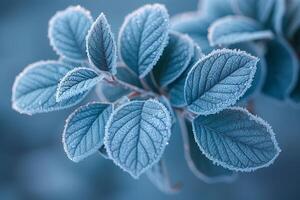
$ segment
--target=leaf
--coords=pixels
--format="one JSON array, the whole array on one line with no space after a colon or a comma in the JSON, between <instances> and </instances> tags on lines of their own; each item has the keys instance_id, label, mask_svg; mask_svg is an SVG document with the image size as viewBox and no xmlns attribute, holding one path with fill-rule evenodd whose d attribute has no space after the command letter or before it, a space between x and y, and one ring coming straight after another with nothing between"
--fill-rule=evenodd
<instances>
[{"instance_id":1,"label":"leaf","mask_svg":"<svg viewBox=\"0 0 300 200\"><path fill-rule=\"evenodd\" d=\"M200 151L195 139L192 128L192 124L187 121L185 122L181 121L183 122L182 126L186 126L186 131L182 131L181 130L183 139L184 147L184 153L187 164L193 174L198 178L206 183L232 182L236 177L236 175L234 172L224 168L220 166L215 165L211 160L207 159L205 155Z\"/></svg>"},{"instance_id":2,"label":"leaf","mask_svg":"<svg viewBox=\"0 0 300 200\"><path fill-rule=\"evenodd\" d=\"M56 94L58 84L68 71L74 68L70 66L57 61L41 61L30 65L17 77L14 83L13 90L13 95L12 100L14 109L22 113L29 114L43 113L52 111L59 110L71 107L81 102L87 93L79 94L74 97L60 102L56 102L55 94Z\"/></svg>"},{"instance_id":3,"label":"leaf","mask_svg":"<svg viewBox=\"0 0 300 200\"><path fill-rule=\"evenodd\" d=\"M128 95L131 91L130 89L118 84L112 84L102 81L97 85L96 92L101 101L113 103L115 102L124 96Z\"/></svg>"},{"instance_id":4,"label":"leaf","mask_svg":"<svg viewBox=\"0 0 300 200\"><path fill-rule=\"evenodd\" d=\"M285 0L276 0L275 3L273 10L273 12L271 18L268 22L268 25L272 28L273 28L276 33L281 35L283 31L282 28L284 17L284 16L286 9L286 4Z\"/></svg>"},{"instance_id":5,"label":"leaf","mask_svg":"<svg viewBox=\"0 0 300 200\"><path fill-rule=\"evenodd\" d=\"M178 15L172 18L171 21L171 29L185 34L188 34L193 40L195 42L199 45L204 53L208 53L212 51L213 49L209 44L207 37L209 25L214 21L209 18L199 14L198 12L190 12L192 13L187 13Z\"/></svg>"},{"instance_id":6,"label":"leaf","mask_svg":"<svg viewBox=\"0 0 300 200\"><path fill-rule=\"evenodd\" d=\"M176 122L176 118L175 113L172 107L168 98L164 96L160 96L156 99L158 99L158 101L162 103L168 110L170 114L171 118L172 125Z\"/></svg>"},{"instance_id":7,"label":"leaf","mask_svg":"<svg viewBox=\"0 0 300 200\"><path fill-rule=\"evenodd\" d=\"M154 164L152 168L147 171L147 176L152 183L161 191L167 194L173 194L179 192L180 188L181 190L181 186L180 184L172 185L168 172L166 165L164 161L165 160L161 160L156 164Z\"/></svg>"},{"instance_id":8,"label":"leaf","mask_svg":"<svg viewBox=\"0 0 300 200\"><path fill-rule=\"evenodd\" d=\"M298 0L290 0L288 4L287 5L284 22L285 27L284 31L288 38L291 39L300 28L300 1Z\"/></svg>"},{"instance_id":9,"label":"leaf","mask_svg":"<svg viewBox=\"0 0 300 200\"><path fill-rule=\"evenodd\" d=\"M164 87L168 85L181 75L188 66L191 59L193 55L193 42L188 36L180 34L176 32L170 32L169 37L169 42L156 66L154 68L154 76L160 86Z\"/></svg>"},{"instance_id":10,"label":"leaf","mask_svg":"<svg viewBox=\"0 0 300 200\"><path fill-rule=\"evenodd\" d=\"M74 68L79 67L84 67L82 66L87 65L83 62L78 61L70 60L69 59L64 57L60 57L58 61L64 64L69 65L69 66Z\"/></svg>"},{"instance_id":11,"label":"leaf","mask_svg":"<svg viewBox=\"0 0 300 200\"><path fill-rule=\"evenodd\" d=\"M148 90L150 90L157 93L160 93L160 87L155 79L153 71L150 72L143 78L141 80L142 83L144 88Z\"/></svg>"},{"instance_id":12,"label":"leaf","mask_svg":"<svg viewBox=\"0 0 300 200\"><path fill-rule=\"evenodd\" d=\"M204 56L203 55L199 46L198 45L194 45L194 53L189 65L182 75L177 79L169 86L170 90L169 91L170 101L173 107L182 107L186 106L186 103L184 97L184 87L187 75L188 75L188 73L200 58Z\"/></svg>"},{"instance_id":13,"label":"leaf","mask_svg":"<svg viewBox=\"0 0 300 200\"><path fill-rule=\"evenodd\" d=\"M117 70L116 76L120 83L125 86L128 87L132 88L133 87L137 90L142 89L140 88L144 88L143 87L137 75L129 68L128 67L119 65L116 70Z\"/></svg>"},{"instance_id":14,"label":"leaf","mask_svg":"<svg viewBox=\"0 0 300 200\"><path fill-rule=\"evenodd\" d=\"M268 47L268 51L266 54L267 69L267 73L266 80L263 87L263 93L267 95L275 98L279 100L284 100L292 91L296 83L297 79L297 75L299 70L298 67L298 62L297 57L293 51L288 43L283 38L277 37L276 40L269 42Z\"/></svg>"},{"instance_id":15,"label":"leaf","mask_svg":"<svg viewBox=\"0 0 300 200\"><path fill-rule=\"evenodd\" d=\"M184 95L187 105L187 109L195 113L205 115L216 113L231 105L235 104L238 99L242 96L251 85L256 70L256 66L258 59L244 52L233 50L224 49L212 51L212 53L204 57L194 65L194 66L190 71L187 76L184 88Z\"/></svg>"},{"instance_id":16,"label":"leaf","mask_svg":"<svg viewBox=\"0 0 300 200\"><path fill-rule=\"evenodd\" d=\"M246 110L239 108L229 108L217 114L204 117L205 116L198 116L193 122L193 130L195 135L195 139L200 149L205 155L208 158L215 163L231 170L247 172L255 170L260 168L270 166L277 157L281 151L276 141L274 132L268 124L260 118L257 117L251 114Z\"/></svg>"},{"instance_id":17,"label":"leaf","mask_svg":"<svg viewBox=\"0 0 300 200\"><path fill-rule=\"evenodd\" d=\"M48 33L50 41L51 46L52 46L56 53L62 57L66 57L72 60L79 61L87 59L86 51L86 47L85 43L86 36L92 24L92 18L89 12L85 9L79 6L72 6L64 10L56 13L52 18L49 23L49 29Z\"/></svg>"},{"instance_id":18,"label":"leaf","mask_svg":"<svg viewBox=\"0 0 300 200\"><path fill-rule=\"evenodd\" d=\"M61 80L57 88L56 97L56 101L59 102L63 100L65 100L88 91L96 85L99 81L103 79L103 76L99 75L96 71L90 68L79 67L72 70L67 73Z\"/></svg>"},{"instance_id":19,"label":"leaf","mask_svg":"<svg viewBox=\"0 0 300 200\"><path fill-rule=\"evenodd\" d=\"M215 21L209 28L208 38L211 46L224 45L228 45L243 42L256 40L271 39L274 37L271 31L267 30L257 22L249 18L241 16L226 16Z\"/></svg>"},{"instance_id":20,"label":"leaf","mask_svg":"<svg viewBox=\"0 0 300 200\"><path fill-rule=\"evenodd\" d=\"M103 141L105 130L105 125L109 117L112 112L112 107L110 104L96 103L90 103L81 107L76 110L68 117L63 134L63 141L64 149L68 157L74 162L78 162L98 151L99 148L103 145Z\"/></svg>"},{"instance_id":21,"label":"leaf","mask_svg":"<svg viewBox=\"0 0 300 200\"><path fill-rule=\"evenodd\" d=\"M246 16L255 20L262 23L266 23L268 19L269 19L271 15L275 4L276 4L276 0L246 0L248 1L240 0L231 0L233 10L237 13L237 14Z\"/></svg>"},{"instance_id":22,"label":"leaf","mask_svg":"<svg viewBox=\"0 0 300 200\"><path fill-rule=\"evenodd\" d=\"M199 2L199 13L202 13L202 15L205 15L210 18L214 20L221 17L233 14L233 9L232 9L230 0L202 0L200 1Z\"/></svg>"},{"instance_id":23,"label":"leaf","mask_svg":"<svg viewBox=\"0 0 300 200\"><path fill-rule=\"evenodd\" d=\"M132 101L119 107L114 111L109 120L106 127L105 138L105 144L109 157L119 166L133 177L137 178L148 169L150 168L159 161L169 140L171 132L171 118L169 112L165 106L154 100L148 100L146 101Z\"/></svg>"},{"instance_id":24,"label":"leaf","mask_svg":"<svg viewBox=\"0 0 300 200\"><path fill-rule=\"evenodd\" d=\"M166 9L163 5L157 4L147 5L135 11L131 14L127 16L121 28L119 35L119 42L120 54L123 61L138 75L142 78L146 76L152 69L162 54L164 49L168 42L169 16Z\"/></svg>"},{"instance_id":25,"label":"leaf","mask_svg":"<svg viewBox=\"0 0 300 200\"><path fill-rule=\"evenodd\" d=\"M113 74L116 74L117 51L115 42L113 34L112 34L110 26L104 14L102 12L93 24L89 32L88 32L86 45L87 53L90 63L91 63L96 67L101 70L105 71L109 71Z\"/></svg>"}]
</instances>

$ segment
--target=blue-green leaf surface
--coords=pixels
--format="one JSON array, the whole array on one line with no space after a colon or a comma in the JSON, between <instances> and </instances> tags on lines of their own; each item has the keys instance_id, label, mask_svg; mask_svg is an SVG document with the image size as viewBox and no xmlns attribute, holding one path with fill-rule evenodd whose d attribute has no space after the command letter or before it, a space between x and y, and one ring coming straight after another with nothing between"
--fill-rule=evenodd
<instances>
[{"instance_id":1,"label":"blue-green leaf surface","mask_svg":"<svg viewBox=\"0 0 300 200\"><path fill-rule=\"evenodd\" d=\"M86 93L80 94L66 100L59 102L56 101L56 93L58 85L60 81L65 75L69 71L73 69L70 65L66 65L60 62L56 61L42 61L33 64L27 67L16 79L13 88L13 95L12 100L14 109L22 113L29 114L41 113L64 109L75 105L79 103L86 95Z\"/></svg>"},{"instance_id":2,"label":"blue-green leaf surface","mask_svg":"<svg viewBox=\"0 0 300 200\"><path fill-rule=\"evenodd\" d=\"M110 26L104 14L102 12L93 24L87 36L86 49L87 47L87 53L90 63L91 63L96 67L101 70L105 71L109 71L113 74L115 74L116 73L117 51L115 42L113 34L112 34Z\"/></svg>"},{"instance_id":3,"label":"blue-green leaf surface","mask_svg":"<svg viewBox=\"0 0 300 200\"><path fill-rule=\"evenodd\" d=\"M92 18L89 12L83 8L79 6L72 6L64 10L59 12L50 20L49 25L49 31L48 33L51 45L58 55L74 60L84 60L87 58L86 49L86 36L92 24Z\"/></svg>"},{"instance_id":4,"label":"blue-green leaf surface","mask_svg":"<svg viewBox=\"0 0 300 200\"><path fill-rule=\"evenodd\" d=\"M123 61L140 77L145 77L152 69L159 59L162 54L164 49L168 42L169 16L166 9L163 5L157 4L147 5L135 11L131 14L127 16L121 28L119 36L119 42L120 54Z\"/></svg>"},{"instance_id":5,"label":"blue-green leaf surface","mask_svg":"<svg viewBox=\"0 0 300 200\"><path fill-rule=\"evenodd\" d=\"M213 20L224 16L231 15L233 14L233 10L232 8L231 1L229 0L200 0L199 3L199 13L202 13L200 14L205 15Z\"/></svg>"},{"instance_id":6,"label":"blue-green leaf surface","mask_svg":"<svg viewBox=\"0 0 300 200\"><path fill-rule=\"evenodd\" d=\"M154 75L157 81L160 86L164 87L171 83L181 75L185 70L188 66L191 59L193 55L193 42L188 36L175 32L170 32L169 37L169 42L156 66L154 68Z\"/></svg>"},{"instance_id":7,"label":"blue-green leaf surface","mask_svg":"<svg viewBox=\"0 0 300 200\"><path fill-rule=\"evenodd\" d=\"M124 170L132 175L132 177L137 178L148 169L150 168L159 161L169 140L171 132L171 119L170 114L166 107L157 101L151 99L146 101L132 101L119 107L114 111L109 120L106 127L105 138L105 144L109 157L119 166Z\"/></svg>"},{"instance_id":8,"label":"blue-green leaf surface","mask_svg":"<svg viewBox=\"0 0 300 200\"><path fill-rule=\"evenodd\" d=\"M67 119L63 135L63 143L65 151L67 155L72 161L76 162L80 161L98 151L99 148L103 145L103 141L105 130L105 126L107 121L109 117L112 112L112 107L110 104L96 103L90 103L75 110Z\"/></svg>"},{"instance_id":9,"label":"blue-green leaf surface","mask_svg":"<svg viewBox=\"0 0 300 200\"><path fill-rule=\"evenodd\" d=\"M100 99L101 101L108 102L112 103L115 102L124 96L125 96L131 93L131 91L129 88L125 88L125 87L119 84L113 84L105 82L106 81L102 81L97 85L96 89L96 93Z\"/></svg>"},{"instance_id":10,"label":"blue-green leaf surface","mask_svg":"<svg viewBox=\"0 0 300 200\"><path fill-rule=\"evenodd\" d=\"M270 30L265 30L264 27L254 20L253 19L241 16L227 16L217 20L210 26L209 31L208 37L209 41L212 46L230 45L231 44L249 41L267 39L273 39L273 34Z\"/></svg>"},{"instance_id":11,"label":"blue-green leaf surface","mask_svg":"<svg viewBox=\"0 0 300 200\"><path fill-rule=\"evenodd\" d=\"M260 168L269 166L276 159L280 152L274 133L270 126L266 122L243 109L239 108L229 108L217 114L204 117L205 116L199 116L193 120L193 129L196 141L200 149L205 155L208 158L215 163L231 170L249 172Z\"/></svg>"},{"instance_id":12,"label":"blue-green leaf surface","mask_svg":"<svg viewBox=\"0 0 300 200\"><path fill-rule=\"evenodd\" d=\"M103 79L103 76L99 75L96 71L90 68L79 67L72 70L67 73L61 80L58 86L56 94L56 99L59 103L61 101L85 92L88 91L96 85L99 81Z\"/></svg>"},{"instance_id":13,"label":"blue-green leaf surface","mask_svg":"<svg viewBox=\"0 0 300 200\"><path fill-rule=\"evenodd\" d=\"M204 115L215 113L231 105L235 104L238 99L243 95L250 86L256 70L256 66L258 59L244 52L233 50L224 49L212 51L212 53L204 57L194 65L194 66L190 71L187 76L184 88L184 95L188 110L192 111L192 112Z\"/></svg>"}]
</instances>

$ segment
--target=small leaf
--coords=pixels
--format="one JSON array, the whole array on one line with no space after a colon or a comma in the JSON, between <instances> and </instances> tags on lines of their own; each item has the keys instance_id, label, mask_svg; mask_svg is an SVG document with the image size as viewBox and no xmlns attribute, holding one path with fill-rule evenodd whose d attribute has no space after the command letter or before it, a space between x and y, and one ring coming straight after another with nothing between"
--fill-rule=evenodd
<instances>
[{"instance_id":1,"label":"small leaf","mask_svg":"<svg viewBox=\"0 0 300 200\"><path fill-rule=\"evenodd\" d=\"M188 66L191 59L193 55L193 42L188 36L180 34L176 32L171 32L169 35L169 42L156 66L154 68L154 76L160 86L164 87L173 82L177 78L181 75Z\"/></svg>"},{"instance_id":2,"label":"small leaf","mask_svg":"<svg viewBox=\"0 0 300 200\"><path fill-rule=\"evenodd\" d=\"M279 100L284 100L292 91L295 85L297 80L298 70L298 62L297 57L288 43L283 38L277 37L276 40L271 41L268 45L268 50L266 54L267 68L267 75L266 80L263 87L263 93L267 95L275 98Z\"/></svg>"},{"instance_id":3,"label":"small leaf","mask_svg":"<svg viewBox=\"0 0 300 200\"><path fill-rule=\"evenodd\" d=\"M255 21L249 18L241 16L226 16L215 21L209 28L208 38L211 46L224 45L228 45L236 43L244 42L249 41L267 39L272 39L273 35L271 31L263 29L265 28Z\"/></svg>"},{"instance_id":4,"label":"small leaf","mask_svg":"<svg viewBox=\"0 0 300 200\"><path fill-rule=\"evenodd\" d=\"M220 166L215 165L211 160L207 159L205 155L200 151L195 139L192 128L192 124L190 122L186 121L186 123L182 126L186 126L187 130L188 131L182 131L182 134L184 146L184 152L185 158L189 168L194 175L201 180L207 183L230 182L231 182L236 178L236 174L234 172L224 168ZM181 117L183 116L178 116Z\"/></svg>"},{"instance_id":5,"label":"small leaf","mask_svg":"<svg viewBox=\"0 0 300 200\"><path fill-rule=\"evenodd\" d=\"M172 185L168 172L166 165L163 159L156 164L154 164L152 168L147 171L147 176L152 183L161 191L167 194L173 194L179 192L180 188L181 190L181 186L180 184Z\"/></svg>"},{"instance_id":6,"label":"small leaf","mask_svg":"<svg viewBox=\"0 0 300 200\"><path fill-rule=\"evenodd\" d=\"M116 102L118 100L124 96L128 95L131 91L130 89L118 84L111 84L104 81L101 81L97 86L96 90L96 94L97 94L101 101L112 103Z\"/></svg>"},{"instance_id":7,"label":"small leaf","mask_svg":"<svg viewBox=\"0 0 300 200\"><path fill-rule=\"evenodd\" d=\"M85 92L90 90L93 87L101 80L103 79L103 76L99 75L96 71L90 68L79 67L72 70L67 73L61 80L58 86L56 94L56 98L57 102L61 101Z\"/></svg>"},{"instance_id":8,"label":"small leaf","mask_svg":"<svg viewBox=\"0 0 300 200\"><path fill-rule=\"evenodd\" d=\"M193 130L195 135L195 139L200 149L205 155L208 158L217 164L222 166L231 170L247 172L255 170L260 168L269 166L276 159L280 152L274 133L270 126L263 120L251 114L246 110L239 108L231 108L214 115L205 116L198 116L193 122Z\"/></svg>"},{"instance_id":9,"label":"small leaf","mask_svg":"<svg viewBox=\"0 0 300 200\"><path fill-rule=\"evenodd\" d=\"M79 6L72 6L64 10L59 12L53 16L49 23L49 31L48 33L51 45L58 55L77 61L84 60L87 58L86 51L86 47L85 42L86 36L92 24L92 18L89 12L83 8Z\"/></svg>"},{"instance_id":10,"label":"small leaf","mask_svg":"<svg viewBox=\"0 0 300 200\"><path fill-rule=\"evenodd\" d=\"M86 49L87 47L87 53L90 63L91 63L96 67L101 70L105 71L109 71L113 74L116 74L117 51L115 42L114 37L111 31L110 25L109 25L105 16L102 12L93 24L87 36Z\"/></svg>"},{"instance_id":11,"label":"small leaf","mask_svg":"<svg viewBox=\"0 0 300 200\"><path fill-rule=\"evenodd\" d=\"M152 5L147 5L137 10L131 14L126 17L125 21L122 26L119 35L119 42L120 54L123 61L138 75L142 78L146 76L152 69L162 54L164 49L168 42L169 16L165 7L159 4L154 4Z\"/></svg>"},{"instance_id":12,"label":"small leaf","mask_svg":"<svg viewBox=\"0 0 300 200\"><path fill-rule=\"evenodd\" d=\"M204 115L212 114L218 112L231 105L235 104L238 99L242 96L250 86L256 70L256 66L258 59L244 52L233 50L223 49L213 51L212 53L204 57L194 65L188 74L184 88L184 94L188 110L192 111L192 112Z\"/></svg>"},{"instance_id":13,"label":"small leaf","mask_svg":"<svg viewBox=\"0 0 300 200\"><path fill-rule=\"evenodd\" d=\"M170 88L169 92L170 100L171 104L175 107L182 107L186 106L186 103L183 97L184 97L184 87L186 78L188 74L188 73L201 57L203 57L203 55L199 46L198 45L194 45L194 54L187 68L184 72L184 73L180 75L180 77L173 82L169 87Z\"/></svg>"},{"instance_id":14,"label":"small leaf","mask_svg":"<svg viewBox=\"0 0 300 200\"><path fill-rule=\"evenodd\" d=\"M248 1L242 0L231 0L233 10L238 14L241 15L243 15L256 20L259 22L264 23L269 19L272 13L276 0L246 0Z\"/></svg>"},{"instance_id":15,"label":"small leaf","mask_svg":"<svg viewBox=\"0 0 300 200\"><path fill-rule=\"evenodd\" d=\"M109 157L119 166L126 171L131 174L132 177L137 178L148 169L150 168L159 161L169 140L171 132L171 118L169 112L165 106L154 100L148 100L146 101L132 101L119 107L114 111L109 120L106 127L105 138L105 144Z\"/></svg>"},{"instance_id":16,"label":"small leaf","mask_svg":"<svg viewBox=\"0 0 300 200\"><path fill-rule=\"evenodd\" d=\"M203 14L201 15L205 15L208 17L212 19L216 19L221 17L233 14L233 9L232 9L230 0L203 0L199 1L199 12Z\"/></svg>"},{"instance_id":17,"label":"small leaf","mask_svg":"<svg viewBox=\"0 0 300 200\"><path fill-rule=\"evenodd\" d=\"M201 15L197 12L190 12L192 13L185 14L181 14L176 16L171 19L171 29L185 34L188 34L193 40L195 42L199 45L204 53L208 53L212 51L213 49L209 44L207 37L208 31L208 29L210 25L213 21L208 17Z\"/></svg>"},{"instance_id":18,"label":"small leaf","mask_svg":"<svg viewBox=\"0 0 300 200\"><path fill-rule=\"evenodd\" d=\"M75 110L67 119L63 135L63 143L65 151L70 159L75 162L78 162L98 151L99 148L103 145L103 141L105 130L105 125L109 117L112 112L112 107L110 104L96 103L90 103Z\"/></svg>"},{"instance_id":19,"label":"small leaf","mask_svg":"<svg viewBox=\"0 0 300 200\"><path fill-rule=\"evenodd\" d=\"M41 61L28 66L16 79L13 88L13 95L12 100L14 109L22 113L28 114L32 114L48 112L52 111L59 110L71 107L79 103L85 97L87 93L79 94L74 97L60 102L56 102L55 96L59 82L64 77L67 72L74 68L70 66L57 61Z\"/></svg>"}]
</instances>

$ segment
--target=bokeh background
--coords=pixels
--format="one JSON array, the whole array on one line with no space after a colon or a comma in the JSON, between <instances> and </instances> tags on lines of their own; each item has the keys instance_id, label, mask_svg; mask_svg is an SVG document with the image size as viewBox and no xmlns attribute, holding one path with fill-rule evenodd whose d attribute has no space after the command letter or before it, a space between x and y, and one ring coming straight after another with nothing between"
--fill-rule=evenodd
<instances>
[{"instance_id":1,"label":"bokeh background","mask_svg":"<svg viewBox=\"0 0 300 200\"><path fill-rule=\"evenodd\" d=\"M16 75L27 65L38 60L53 59L58 58L49 46L47 36L48 20L58 10L64 9L68 6L80 4L91 11L94 19L103 11L109 20L116 35L125 16L133 10L147 3L159 2L166 5L171 15L197 9L197 0L83 0L0 0L0 123L0 200L83 200L104 199L114 200L141 199L145 200L162 199L190 199L217 200L221 199L246 200L265 200L300 199L300 104L298 107L272 100L264 96L258 96L255 100L255 111L272 125L280 145L282 152L274 164L268 168L262 169L252 173L241 174L235 182L228 184L206 184L192 175L184 161L180 135L174 134L165 154L172 180L183 184L182 191L178 194L169 196L161 193L144 177L137 181L133 179L112 163L98 155L93 156L78 164L72 163L64 153L61 141L61 135L65 119L72 110L32 116L21 115L11 109L11 89Z\"/></svg>"}]
</instances>

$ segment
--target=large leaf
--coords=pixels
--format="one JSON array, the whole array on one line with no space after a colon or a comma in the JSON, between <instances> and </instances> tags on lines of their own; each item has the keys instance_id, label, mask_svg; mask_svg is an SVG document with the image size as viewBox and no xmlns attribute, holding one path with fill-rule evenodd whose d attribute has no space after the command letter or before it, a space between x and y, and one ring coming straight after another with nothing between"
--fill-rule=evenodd
<instances>
[{"instance_id":1,"label":"large leaf","mask_svg":"<svg viewBox=\"0 0 300 200\"><path fill-rule=\"evenodd\" d=\"M230 45L231 44L249 41L267 39L272 39L273 35L271 31L263 29L264 27L255 21L253 19L241 16L229 16L218 19L210 26L208 37L209 41L212 46Z\"/></svg>"},{"instance_id":2,"label":"large leaf","mask_svg":"<svg viewBox=\"0 0 300 200\"><path fill-rule=\"evenodd\" d=\"M256 66L258 59L244 52L233 50L223 49L214 51L197 62L188 74L185 84L184 90L184 94L188 110L189 110L195 113L206 115L215 113L231 105L235 104L238 99L243 95L250 86L256 70Z\"/></svg>"},{"instance_id":3,"label":"large leaf","mask_svg":"<svg viewBox=\"0 0 300 200\"><path fill-rule=\"evenodd\" d=\"M297 79L298 69L298 62L297 57L288 43L283 38L277 37L276 40L271 41L268 45L268 52L266 53L267 69L267 75L265 83L263 87L263 92L269 96L273 97L280 100L284 100L292 91L296 83Z\"/></svg>"},{"instance_id":4,"label":"large leaf","mask_svg":"<svg viewBox=\"0 0 300 200\"><path fill-rule=\"evenodd\" d=\"M67 72L73 69L73 67L64 64L56 61L42 61L33 64L27 67L16 79L13 88L13 95L12 100L14 109L22 113L29 114L41 113L53 111L62 109L70 107L75 105L79 103L86 95L86 93L80 94L74 97L60 102L56 102L56 95L57 87L60 81L65 75Z\"/></svg>"},{"instance_id":5,"label":"large leaf","mask_svg":"<svg viewBox=\"0 0 300 200\"><path fill-rule=\"evenodd\" d=\"M185 70L188 66L191 59L193 55L193 42L188 36L180 34L176 32L171 32L169 35L169 42L156 66L154 68L154 75L157 81L160 86L164 87L171 83L181 75Z\"/></svg>"},{"instance_id":6,"label":"large leaf","mask_svg":"<svg viewBox=\"0 0 300 200\"><path fill-rule=\"evenodd\" d=\"M146 101L133 101L123 105L116 109L111 116L106 126L105 139L105 144L109 157L120 167L131 174L134 178L138 178L143 173L159 161L170 138L171 122L170 114L166 107L157 101L153 100L148 100Z\"/></svg>"},{"instance_id":7,"label":"large leaf","mask_svg":"<svg viewBox=\"0 0 300 200\"><path fill-rule=\"evenodd\" d=\"M114 74L116 73L117 51L115 42L114 37L111 31L110 25L109 25L105 16L102 12L93 24L87 36L87 43L86 41L87 49L87 53L90 63L91 63L99 69L105 71L109 71L113 73Z\"/></svg>"},{"instance_id":8,"label":"large leaf","mask_svg":"<svg viewBox=\"0 0 300 200\"><path fill-rule=\"evenodd\" d=\"M186 120L185 124L181 124L181 126L186 126L186 130L182 132L183 141L184 145L184 155L188 166L193 174L198 178L202 180L207 183L229 182L233 181L236 177L236 175L234 172L217 165L213 164L214 163L210 160L200 151L195 139L192 128L192 124L190 122ZM184 122L181 118L181 122L184 123ZM178 116L181 117L183 116Z\"/></svg>"},{"instance_id":9,"label":"large leaf","mask_svg":"<svg viewBox=\"0 0 300 200\"><path fill-rule=\"evenodd\" d=\"M86 36L92 24L92 18L89 12L83 8L79 6L72 6L64 10L59 12L50 20L49 25L49 29L48 36L49 34L50 43L57 54L63 57L66 57L70 59L77 60L84 60L87 58L86 51L86 46L85 44L86 40Z\"/></svg>"},{"instance_id":10,"label":"large leaf","mask_svg":"<svg viewBox=\"0 0 300 200\"><path fill-rule=\"evenodd\" d=\"M147 175L150 181L161 191L165 193L170 194L177 193L181 189L181 185L180 184L172 185L168 172L166 165L163 159L156 164L154 164L152 168L147 171Z\"/></svg>"},{"instance_id":11,"label":"large leaf","mask_svg":"<svg viewBox=\"0 0 300 200\"><path fill-rule=\"evenodd\" d=\"M231 108L214 115L205 116L198 116L193 122L193 129L196 141L201 151L211 160L215 163L229 169L239 171L249 172L260 168L270 166L277 157L280 151L273 131L267 123L261 119L240 108Z\"/></svg>"},{"instance_id":12,"label":"large leaf","mask_svg":"<svg viewBox=\"0 0 300 200\"><path fill-rule=\"evenodd\" d=\"M105 130L105 126L107 121L109 117L112 112L112 107L110 104L96 103L90 103L75 110L67 119L63 135L63 143L65 151L67 155L72 161L76 162L80 161L98 151L99 148L103 145L103 141Z\"/></svg>"},{"instance_id":13,"label":"large leaf","mask_svg":"<svg viewBox=\"0 0 300 200\"><path fill-rule=\"evenodd\" d=\"M121 57L126 64L138 75L141 77L145 77L152 69L162 54L164 49L168 42L169 16L165 7L159 4L155 4L151 5L147 5L137 10L131 14L127 16L121 28L119 36L119 45Z\"/></svg>"},{"instance_id":14,"label":"large leaf","mask_svg":"<svg viewBox=\"0 0 300 200\"><path fill-rule=\"evenodd\" d=\"M169 92L170 100L171 104L175 107L182 107L186 106L185 100L184 97L184 87L186 78L188 73L196 63L203 55L199 46L195 44L194 49L194 53L192 58L187 68L184 72L184 73L180 75L180 77L175 80L169 87L170 88Z\"/></svg>"},{"instance_id":15,"label":"large leaf","mask_svg":"<svg viewBox=\"0 0 300 200\"><path fill-rule=\"evenodd\" d=\"M79 67L72 70L67 73L61 80L58 86L56 94L56 99L59 103L61 101L85 92L90 90L93 87L100 81L103 79L103 76L99 75L96 71L90 68Z\"/></svg>"}]
</instances>

